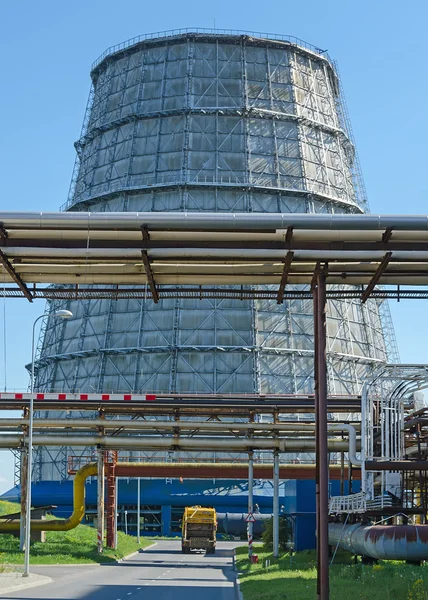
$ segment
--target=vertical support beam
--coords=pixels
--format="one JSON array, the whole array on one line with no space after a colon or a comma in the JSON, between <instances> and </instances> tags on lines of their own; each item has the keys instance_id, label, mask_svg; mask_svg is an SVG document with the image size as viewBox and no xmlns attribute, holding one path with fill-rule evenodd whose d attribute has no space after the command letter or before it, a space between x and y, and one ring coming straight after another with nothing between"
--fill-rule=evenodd
<instances>
[{"instance_id":1,"label":"vertical support beam","mask_svg":"<svg viewBox=\"0 0 428 600\"><path fill-rule=\"evenodd\" d=\"M140 477L138 477L137 482L137 543L140 544L140 521L141 517L140 512L141 507L140 506Z\"/></svg>"},{"instance_id":2,"label":"vertical support beam","mask_svg":"<svg viewBox=\"0 0 428 600\"><path fill-rule=\"evenodd\" d=\"M172 509L172 505L161 505L161 535L166 537L171 536L171 531Z\"/></svg>"},{"instance_id":3,"label":"vertical support beam","mask_svg":"<svg viewBox=\"0 0 428 600\"><path fill-rule=\"evenodd\" d=\"M279 452L276 448L274 451L273 478L273 557L278 559L279 553Z\"/></svg>"},{"instance_id":4,"label":"vertical support beam","mask_svg":"<svg viewBox=\"0 0 428 600\"><path fill-rule=\"evenodd\" d=\"M97 497L97 549L99 554L103 554L104 536L104 515L105 493L105 487L104 480L105 476L104 461L104 450L98 447L98 462Z\"/></svg>"},{"instance_id":5,"label":"vertical support beam","mask_svg":"<svg viewBox=\"0 0 428 600\"><path fill-rule=\"evenodd\" d=\"M114 539L113 548L117 550L118 542L118 528L117 524L118 518L118 484L119 486L118 478L115 477L115 481L114 502Z\"/></svg>"},{"instance_id":6,"label":"vertical support beam","mask_svg":"<svg viewBox=\"0 0 428 600\"><path fill-rule=\"evenodd\" d=\"M116 489L117 485L115 471L115 467L117 456L117 452L112 452L113 462L109 462L106 464L107 478L107 519L106 523L107 535L107 546L110 548L115 548L116 540L117 519L116 518Z\"/></svg>"},{"instance_id":7,"label":"vertical support beam","mask_svg":"<svg viewBox=\"0 0 428 600\"><path fill-rule=\"evenodd\" d=\"M344 476L345 471L344 462L344 453L342 450L340 454L341 460L340 480L340 495L343 496L344 494Z\"/></svg>"},{"instance_id":8,"label":"vertical support beam","mask_svg":"<svg viewBox=\"0 0 428 600\"><path fill-rule=\"evenodd\" d=\"M318 316L318 290L316 282L316 277L315 275L312 283L313 301L314 327L314 392L315 414L315 438L316 444L315 453L316 457L315 472L316 494L316 543L317 565L317 598L319 598L320 590L320 581L318 576L319 572L319 551L320 529L320 518L319 485L319 445L319 420L318 416L319 412L318 368Z\"/></svg>"},{"instance_id":9,"label":"vertical support beam","mask_svg":"<svg viewBox=\"0 0 428 600\"><path fill-rule=\"evenodd\" d=\"M249 520L247 523L248 550L248 556L250 561L253 553L253 522L249 519L252 519L253 509L253 451L251 450L248 454L248 514Z\"/></svg>"},{"instance_id":10,"label":"vertical support beam","mask_svg":"<svg viewBox=\"0 0 428 600\"><path fill-rule=\"evenodd\" d=\"M25 530L26 520L27 498L27 485L28 455L27 450L24 445L21 450L21 459L20 482L20 499L21 503L20 516L20 550L23 551L25 550ZM24 415L25 418L29 415Z\"/></svg>"},{"instance_id":11,"label":"vertical support beam","mask_svg":"<svg viewBox=\"0 0 428 600\"><path fill-rule=\"evenodd\" d=\"M316 435L316 461L318 482L317 487L317 515L318 519L317 528L317 596L319 600L329 600L329 567L328 544L328 446L327 441L328 437L327 424L327 371L326 348L326 276L324 272L318 271L315 278L314 298L316 307L315 320L316 378L316 401L317 405L316 414L317 418Z\"/></svg>"}]
</instances>

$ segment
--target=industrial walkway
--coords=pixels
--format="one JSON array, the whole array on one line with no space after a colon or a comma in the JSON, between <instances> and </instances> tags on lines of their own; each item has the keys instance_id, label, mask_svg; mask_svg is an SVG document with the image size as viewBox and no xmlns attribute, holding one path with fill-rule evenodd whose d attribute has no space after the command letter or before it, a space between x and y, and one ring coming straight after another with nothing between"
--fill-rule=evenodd
<instances>
[{"instance_id":1,"label":"industrial walkway","mask_svg":"<svg viewBox=\"0 0 428 600\"><path fill-rule=\"evenodd\" d=\"M233 560L233 548L240 543L220 542L216 554L207 556L202 552L182 555L180 541L161 541L151 548L120 563L97 566L43 566L33 567L31 571L52 577L53 582L44 586L15 592L1 597L6 598L57 600L186 600L190 597L200 597L206 600L235 600Z\"/></svg>"}]
</instances>

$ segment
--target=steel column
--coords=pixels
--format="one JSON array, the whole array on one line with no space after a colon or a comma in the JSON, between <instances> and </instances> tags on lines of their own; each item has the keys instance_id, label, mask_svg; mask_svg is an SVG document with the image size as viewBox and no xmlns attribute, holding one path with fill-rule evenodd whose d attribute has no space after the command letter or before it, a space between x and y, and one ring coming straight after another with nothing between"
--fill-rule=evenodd
<instances>
[{"instance_id":1,"label":"steel column","mask_svg":"<svg viewBox=\"0 0 428 600\"><path fill-rule=\"evenodd\" d=\"M99 555L103 552L104 538L104 511L105 491L104 476L105 478L104 459L104 452L102 449L98 449L98 468L97 491L97 547Z\"/></svg>"},{"instance_id":2,"label":"steel column","mask_svg":"<svg viewBox=\"0 0 428 600\"><path fill-rule=\"evenodd\" d=\"M116 534L116 484L115 461L107 463L107 524L107 546L111 548L115 548Z\"/></svg>"},{"instance_id":3,"label":"steel column","mask_svg":"<svg viewBox=\"0 0 428 600\"><path fill-rule=\"evenodd\" d=\"M20 550L24 552L25 546L25 534L26 518L27 496L27 487L28 483L27 479L28 459L28 455L26 447L21 448L21 460L20 483L20 498L21 502L20 525Z\"/></svg>"},{"instance_id":4,"label":"steel column","mask_svg":"<svg viewBox=\"0 0 428 600\"><path fill-rule=\"evenodd\" d=\"M141 510L140 503L140 477L138 477L137 482L137 539L138 545L140 542L140 508Z\"/></svg>"},{"instance_id":5,"label":"steel column","mask_svg":"<svg viewBox=\"0 0 428 600\"><path fill-rule=\"evenodd\" d=\"M327 415L327 378L326 339L326 272L319 271L315 277L314 297L316 308L314 315L314 326L316 357L316 414L317 420L316 437L317 490L317 596L319 600L329 600L329 567L328 544L328 468Z\"/></svg>"},{"instance_id":6,"label":"steel column","mask_svg":"<svg viewBox=\"0 0 428 600\"><path fill-rule=\"evenodd\" d=\"M279 551L279 453L276 449L274 452L273 481L273 557L278 559Z\"/></svg>"},{"instance_id":7,"label":"steel column","mask_svg":"<svg viewBox=\"0 0 428 600\"><path fill-rule=\"evenodd\" d=\"M247 523L248 547L248 556L251 561L253 550L252 542L253 544L253 522L251 521L253 512L253 451L250 451L248 455L249 456L248 461L248 517L249 519Z\"/></svg>"}]
</instances>

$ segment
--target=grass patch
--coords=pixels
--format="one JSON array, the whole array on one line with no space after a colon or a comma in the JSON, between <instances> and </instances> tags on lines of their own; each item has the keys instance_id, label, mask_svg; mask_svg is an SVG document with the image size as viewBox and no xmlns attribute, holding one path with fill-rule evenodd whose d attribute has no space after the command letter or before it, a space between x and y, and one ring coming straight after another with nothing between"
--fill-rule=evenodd
<instances>
[{"instance_id":1,"label":"grass patch","mask_svg":"<svg viewBox=\"0 0 428 600\"><path fill-rule=\"evenodd\" d=\"M64 564L113 562L153 543L148 538L142 538L140 544L137 543L136 537L127 535L118 531L118 546L116 550L105 548L103 555L97 555L97 531L92 527L80 525L71 531L55 532L46 532L46 543L31 542L30 564ZM23 554L19 549L19 539L10 534L0 534L0 564L2 569L7 569L9 565L18 565L23 563ZM0 514L6 514L19 511L19 505L8 502L0 501Z\"/></svg>"},{"instance_id":2,"label":"grass patch","mask_svg":"<svg viewBox=\"0 0 428 600\"><path fill-rule=\"evenodd\" d=\"M330 570L330 600L341 600L348 598L355 600L428 600L428 566L417 567L396 561L381 561L374 565L354 564L352 555L343 551L339 551ZM236 548L236 565L240 574L241 590L245 600L309 600L316 597L316 584L315 551L307 551L296 553L292 557L287 553L281 554L278 560L273 559L273 555L262 551L262 545L255 547L254 553L259 556L259 564L250 564L247 557L248 547ZM266 560L270 562L270 566L266 566Z\"/></svg>"},{"instance_id":3,"label":"grass patch","mask_svg":"<svg viewBox=\"0 0 428 600\"><path fill-rule=\"evenodd\" d=\"M4 515L18 513L20 512L20 504L6 501L0 501L0 515Z\"/></svg>"}]
</instances>

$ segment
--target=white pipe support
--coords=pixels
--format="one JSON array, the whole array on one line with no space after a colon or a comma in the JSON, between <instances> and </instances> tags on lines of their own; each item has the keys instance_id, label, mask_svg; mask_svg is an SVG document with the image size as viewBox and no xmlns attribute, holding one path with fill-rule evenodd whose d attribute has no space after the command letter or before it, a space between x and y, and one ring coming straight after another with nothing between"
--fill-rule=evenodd
<instances>
[{"instance_id":1,"label":"white pipe support","mask_svg":"<svg viewBox=\"0 0 428 600\"><path fill-rule=\"evenodd\" d=\"M274 452L273 479L273 557L278 559L279 553L279 453L277 449Z\"/></svg>"}]
</instances>

